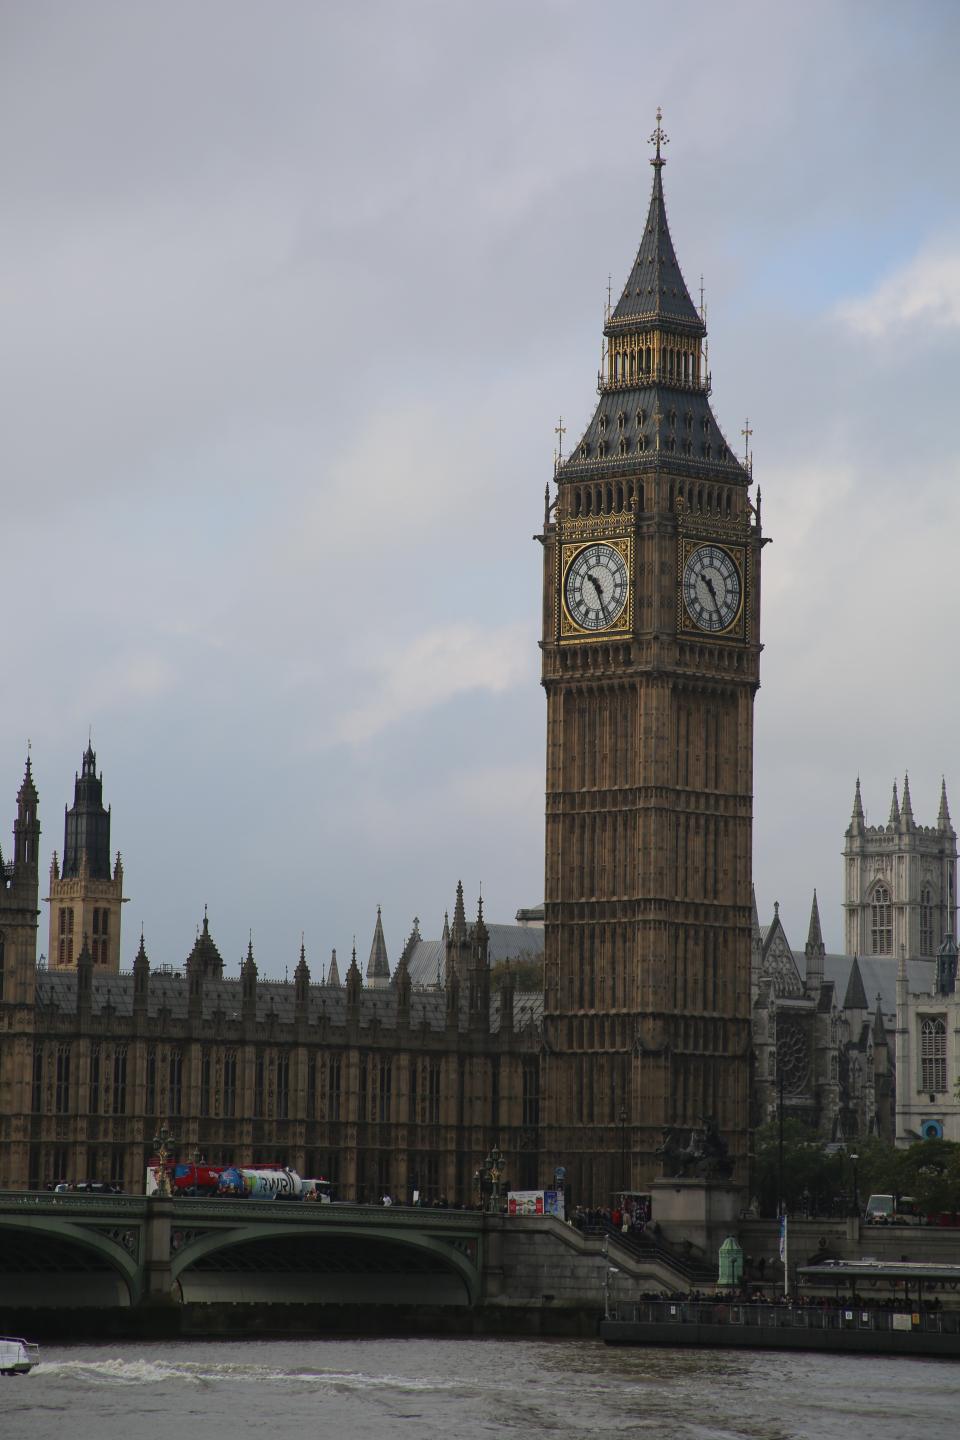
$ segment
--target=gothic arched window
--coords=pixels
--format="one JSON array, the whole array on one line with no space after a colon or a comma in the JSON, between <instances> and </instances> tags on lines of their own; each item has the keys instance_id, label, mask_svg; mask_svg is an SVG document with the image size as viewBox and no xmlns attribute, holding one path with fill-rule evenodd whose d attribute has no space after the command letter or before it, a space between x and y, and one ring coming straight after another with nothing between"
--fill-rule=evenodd
<instances>
[{"instance_id":1,"label":"gothic arched window","mask_svg":"<svg viewBox=\"0 0 960 1440\"><path fill-rule=\"evenodd\" d=\"M943 1017L928 1017L921 1022L921 1089L930 1093L946 1091L946 1024Z\"/></svg>"},{"instance_id":2,"label":"gothic arched window","mask_svg":"<svg viewBox=\"0 0 960 1440\"><path fill-rule=\"evenodd\" d=\"M920 900L920 953L924 955L932 955L934 950L932 893L930 886L924 886L921 891Z\"/></svg>"},{"instance_id":3,"label":"gothic arched window","mask_svg":"<svg viewBox=\"0 0 960 1440\"><path fill-rule=\"evenodd\" d=\"M892 954L893 944L891 893L884 884L878 884L874 889L871 901L871 953L881 955Z\"/></svg>"}]
</instances>

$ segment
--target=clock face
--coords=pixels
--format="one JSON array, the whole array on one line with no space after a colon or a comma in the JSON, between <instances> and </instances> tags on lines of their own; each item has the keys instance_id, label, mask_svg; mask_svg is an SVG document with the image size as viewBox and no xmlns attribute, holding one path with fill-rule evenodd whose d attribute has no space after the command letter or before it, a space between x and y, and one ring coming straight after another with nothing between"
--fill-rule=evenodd
<instances>
[{"instance_id":1,"label":"clock face","mask_svg":"<svg viewBox=\"0 0 960 1440\"><path fill-rule=\"evenodd\" d=\"M735 561L728 551L717 545L701 545L689 555L683 570L682 583L683 601L687 612L694 624L702 630L716 632L727 630L739 614L742 591L740 573Z\"/></svg>"},{"instance_id":2,"label":"clock face","mask_svg":"<svg viewBox=\"0 0 960 1440\"><path fill-rule=\"evenodd\" d=\"M626 604L628 591L628 571L626 562L621 552L608 544L591 544L578 552L567 569L564 585L564 594L568 611L576 625L587 631L601 631L612 625L621 615Z\"/></svg>"}]
</instances>

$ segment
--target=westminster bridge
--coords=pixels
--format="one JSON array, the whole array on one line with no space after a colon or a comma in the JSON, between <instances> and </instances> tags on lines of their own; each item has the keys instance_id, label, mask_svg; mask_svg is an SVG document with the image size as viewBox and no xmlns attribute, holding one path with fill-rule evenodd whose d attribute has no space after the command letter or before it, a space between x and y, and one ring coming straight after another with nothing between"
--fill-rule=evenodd
<instances>
[{"instance_id":1,"label":"westminster bridge","mask_svg":"<svg viewBox=\"0 0 960 1440\"><path fill-rule=\"evenodd\" d=\"M599 1309L610 1262L614 1257L624 1278L645 1288L684 1288L684 1277L657 1258L617 1253L617 1240L584 1234L551 1216L509 1218L468 1210L232 1199L110 1195L42 1192L0 1192L0 1310L77 1307L141 1307L156 1304L265 1304L455 1306L576 1306Z\"/></svg>"}]
</instances>

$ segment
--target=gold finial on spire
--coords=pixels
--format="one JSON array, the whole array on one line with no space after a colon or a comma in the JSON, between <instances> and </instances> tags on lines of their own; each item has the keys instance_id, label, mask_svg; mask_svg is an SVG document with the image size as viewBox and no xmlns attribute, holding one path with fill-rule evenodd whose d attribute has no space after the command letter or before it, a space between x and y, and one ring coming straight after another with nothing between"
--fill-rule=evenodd
<instances>
[{"instance_id":1,"label":"gold finial on spire","mask_svg":"<svg viewBox=\"0 0 960 1440\"><path fill-rule=\"evenodd\" d=\"M746 418L744 427L741 430L741 434L744 438L745 443L744 460L745 468L750 468L750 440L754 432L750 426L749 418Z\"/></svg>"},{"instance_id":2,"label":"gold finial on spire","mask_svg":"<svg viewBox=\"0 0 960 1440\"><path fill-rule=\"evenodd\" d=\"M559 438L558 443L557 458L558 464L563 462L563 437L566 432L566 428L563 423L561 414L558 424L554 429Z\"/></svg>"},{"instance_id":3,"label":"gold finial on spire","mask_svg":"<svg viewBox=\"0 0 960 1440\"><path fill-rule=\"evenodd\" d=\"M666 162L661 154L661 147L669 143L669 138L661 127L662 113L661 109L658 105L656 113L656 128L649 138L649 142L656 145L655 155L650 161L651 165L659 169Z\"/></svg>"}]
</instances>

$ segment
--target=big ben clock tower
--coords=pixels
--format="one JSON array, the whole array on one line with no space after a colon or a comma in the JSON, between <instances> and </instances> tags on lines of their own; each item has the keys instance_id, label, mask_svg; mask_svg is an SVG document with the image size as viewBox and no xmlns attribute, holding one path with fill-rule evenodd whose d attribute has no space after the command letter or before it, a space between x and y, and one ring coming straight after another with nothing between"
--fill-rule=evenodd
<instances>
[{"instance_id":1,"label":"big ben clock tower","mask_svg":"<svg viewBox=\"0 0 960 1440\"><path fill-rule=\"evenodd\" d=\"M563 1165L578 1201L608 1202L613 1191L645 1185L657 1172L664 1129L714 1121L742 1175L748 1126L753 704L759 681L760 517L749 498L750 475L729 448L710 409L703 317L691 300L674 253L663 199L664 134L657 111L652 197L640 245L622 296L607 316L598 406L583 436L557 469L558 493L544 528L543 682L547 696L544 1172Z\"/></svg>"}]
</instances>

